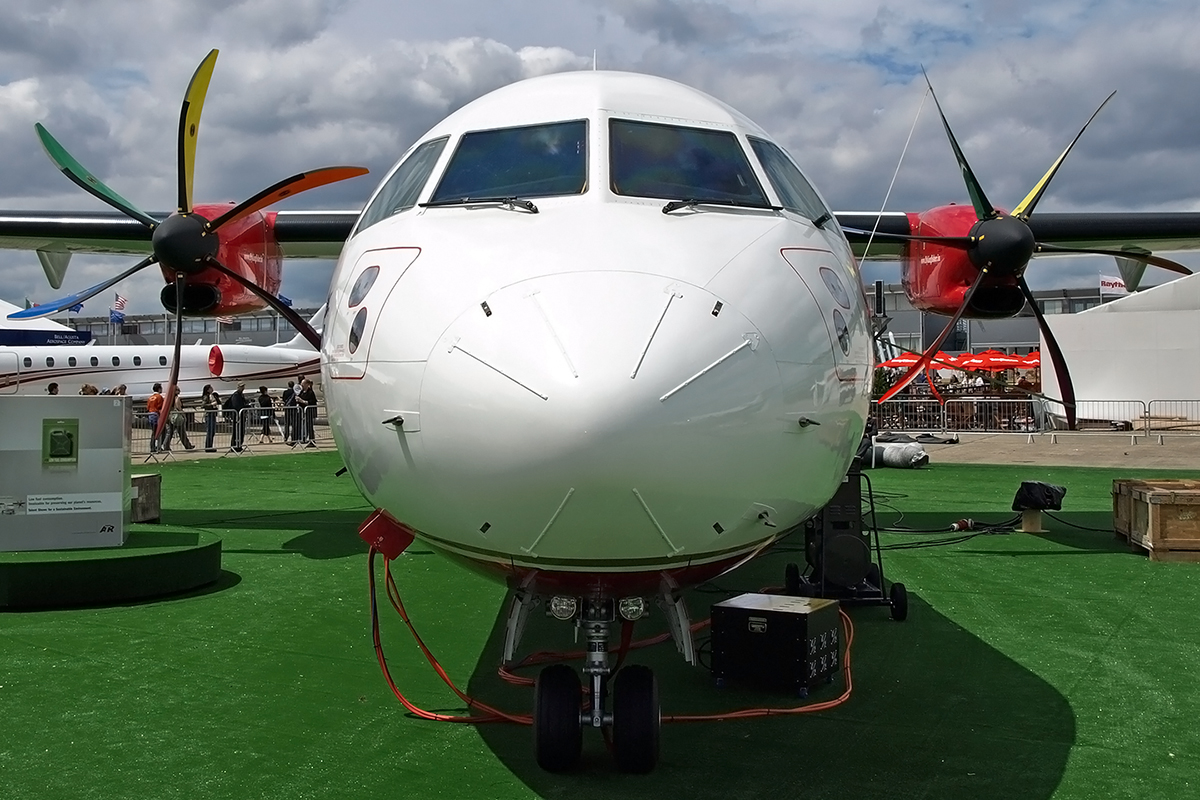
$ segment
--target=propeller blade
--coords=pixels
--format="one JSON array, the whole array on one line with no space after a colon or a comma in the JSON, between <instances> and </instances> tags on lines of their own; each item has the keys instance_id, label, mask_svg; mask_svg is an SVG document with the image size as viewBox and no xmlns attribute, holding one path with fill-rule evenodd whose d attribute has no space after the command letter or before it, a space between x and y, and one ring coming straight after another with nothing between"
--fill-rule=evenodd
<instances>
[{"instance_id":1,"label":"propeller blade","mask_svg":"<svg viewBox=\"0 0 1200 800\"><path fill-rule=\"evenodd\" d=\"M185 277L184 273L176 273L175 280L175 304L176 308L175 317L175 334L173 354L167 390L165 395L163 409L159 416L158 422L154 434L154 439L159 440L173 409L174 399L177 392L177 385L180 366L183 315L182 308Z\"/></svg>"},{"instance_id":2,"label":"propeller blade","mask_svg":"<svg viewBox=\"0 0 1200 800\"><path fill-rule=\"evenodd\" d=\"M341 166L323 168L291 176L267 188L208 223L207 230L215 231L224 225L251 214L285 198L324 185L367 174L370 170L360 167Z\"/></svg>"},{"instance_id":3,"label":"propeller blade","mask_svg":"<svg viewBox=\"0 0 1200 800\"><path fill-rule=\"evenodd\" d=\"M922 69L945 130L955 155L977 215L979 220L995 217L997 213L986 197L984 192L969 165L952 131L940 105L927 74Z\"/></svg>"},{"instance_id":4,"label":"propeller blade","mask_svg":"<svg viewBox=\"0 0 1200 800\"><path fill-rule=\"evenodd\" d=\"M206 263L236 281L262 299L282 316L289 321L296 330L319 352L321 348L321 337L306 320L281 301L276 297L219 262L215 257L209 257Z\"/></svg>"},{"instance_id":5,"label":"propeller blade","mask_svg":"<svg viewBox=\"0 0 1200 800\"><path fill-rule=\"evenodd\" d=\"M33 319L46 317L71 307L87 300L146 267L157 262L157 257L149 256L144 260L128 270L118 275L92 287L64 298L8 314L8 319Z\"/></svg>"},{"instance_id":6,"label":"propeller blade","mask_svg":"<svg viewBox=\"0 0 1200 800\"><path fill-rule=\"evenodd\" d=\"M1076 397L1064 356L1031 291L1023 276L1019 280L1019 287L1033 311L1051 357L1062 398L1069 430L1076 430Z\"/></svg>"},{"instance_id":7,"label":"propeller blade","mask_svg":"<svg viewBox=\"0 0 1200 800\"><path fill-rule=\"evenodd\" d=\"M895 241L902 242L917 241L926 242L966 250L976 245L975 240L971 237L930 236L895 234L880 232L872 232L860 229L842 227L843 232L869 237L873 235L875 241Z\"/></svg>"},{"instance_id":8,"label":"propeller blade","mask_svg":"<svg viewBox=\"0 0 1200 800\"><path fill-rule=\"evenodd\" d=\"M1042 178L1038 182L1030 192L1012 212L1012 216L1027 220L1032 215L1034 208L1045 192L1051 180L1067 156L1086 129L1102 109L1112 98L1116 94L1115 90L1105 99L1084 125L1079 132Z\"/></svg>"},{"instance_id":9,"label":"propeller blade","mask_svg":"<svg viewBox=\"0 0 1200 800\"><path fill-rule=\"evenodd\" d=\"M156 219L138 208L107 186L69 154L41 123L35 123L35 130L48 156L60 171L84 190L130 217L139 220L152 230L160 223Z\"/></svg>"},{"instance_id":10,"label":"propeller blade","mask_svg":"<svg viewBox=\"0 0 1200 800\"><path fill-rule=\"evenodd\" d=\"M988 271L985 267L979 273L964 295L962 303L938 336L921 357L890 389L881 396L878 402L883 403L901 391L922 371L926 369L939 351L944 340L954 328L968 306L973 295L984 279Z\"/></svg>"},{"instance_id":11,"label":"propeller blade","mask_svg":"<svg viewBox=\"0 0 1200 800\"><path fill-rule=\"evenodd\" d=\"M1180 263L1152 254L1133 251L1084 248L1071 248L1041 243L1037 243L1035 252L1091 254L1106 255L1138 261L1184 275L1191 275L1192 271Z\"/></svg>"},{"instance_id":12,"label":"propeller blade","mask_svg":"<svg viewBox=\"0 0 1200 800\"><path fill-rule=\"evenodd\" d=\"M213 49L201 62L189 83L181 109L179 129L178 156L178 211L182 214L191 213L193 193L195 156L200 116L219 50Z\"/></svg>"}]
</instances>

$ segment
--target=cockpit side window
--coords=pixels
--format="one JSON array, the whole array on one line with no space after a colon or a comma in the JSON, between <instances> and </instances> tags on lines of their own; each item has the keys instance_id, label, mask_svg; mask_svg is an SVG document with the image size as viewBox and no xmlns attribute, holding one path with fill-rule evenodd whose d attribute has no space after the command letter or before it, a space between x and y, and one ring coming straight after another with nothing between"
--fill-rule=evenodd
<instances>
[{"instance_id":1,"label":"cockpit side window","mask_svg":"<svg viewBox=\"0 0 1200 800\"><path fill-rule=\"evenodd\" d=\"M762 165L784 208L814 221L824 218L828 219L831 213L815 190L786 153L776 145L763 139L748 137L752 148Z\"/></svg>"},{"instance_id":2,"label":"cockpit side window","mask_svg":"<svg viewBox=\"0 0 1200 800\"><path fill-rule=\"evenodd\" d=\"M610 183L614 194L672 200L695 200L768 208L769 203L746 155L735 134L730 131L679 126L619 119L610 119Z\"/></svg>"},{"instance_id":3,"label":"cockpit side window","mask_svg":"<svg viewBox=\"0 0 1200 800\"><path fill-rule=\"evenodd\" d=\"M441 203L467 199L525 198L581 194L587 189L587 120L564 122L470 132L462 137L430 202Z\"/></svg>"},{"instance_id":4,"label":"cockpit side window","mask_svg":"<svg viewBox=\"0 0 1200 800\"><path fill-rule=\"evenodd\" d=\"M389 217L413 207L449 138L443 137L420 144L395 171L362 214L356 227L357 233Z\"/></svg>"}]
</instances>

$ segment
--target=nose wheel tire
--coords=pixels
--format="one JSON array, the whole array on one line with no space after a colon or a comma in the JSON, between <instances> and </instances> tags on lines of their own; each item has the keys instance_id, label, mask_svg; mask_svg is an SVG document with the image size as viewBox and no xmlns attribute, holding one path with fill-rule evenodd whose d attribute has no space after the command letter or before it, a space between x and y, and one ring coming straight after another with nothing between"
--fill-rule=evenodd
<instances>
[{"instance_id":1,"label":"nose wheel tire","mask_svg":"<svg viewBox=\"0 0 1200 800\"><path fill-rule=\"evenodd\" d=\"M533 720L533 730L536 760L539 766L550 772L563 772L578 766L582 748L581 706L582 690L579 675L569 666L558 664L543 668L536 681Z\"/></svg>"},{"instance_id":2,"label":"nose wheel tire","mask_svg":"<svg viewBox=\"0 0 1200 800\"><path fill-rule=\"evenodd\" d=\"M647 773L654 770L659 756L660 712L657 682L651 669L640 665L631 665L620 670L613 681L612 734L614 755L618 766L622 771L633 773Z\"/></svg>"}]
</instances>

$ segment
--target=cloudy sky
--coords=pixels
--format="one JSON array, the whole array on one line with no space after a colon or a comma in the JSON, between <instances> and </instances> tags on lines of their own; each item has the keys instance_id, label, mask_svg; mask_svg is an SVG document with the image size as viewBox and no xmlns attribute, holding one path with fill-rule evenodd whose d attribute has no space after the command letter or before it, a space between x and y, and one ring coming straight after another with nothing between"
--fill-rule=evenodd
<instances>
[{"instance_id":1,"label":"cloudy sky","mask_svg":"<svg viewBox=\"0 0 1200 800\"><path fill-rule=\"evenodd\" d=\"M235 0L132 2L128 0L5 0L0 15L0 209L106 209L65 179L49 162L32 132L39 120L92 172L141 207L155 212L173 208L175 140L181 98L195 66L213 46L221 50L206 102L197 155L196 201L240 200L290 174L329 164L362 164L375 175L309 192L279 207L357 209L401 151L445 114L503 84L549 72L592 68L593 54L600 68L649 72L693 85L737 107L778 137L838 210L877 210L883 201L915 118L916 128L886 209L914 211L968 199L931 102L922 107L924 65L972 166L994 204L1011 207L1021 199L1109 92L1118 91L1061 169L1038 211L1200 210L1200 8L1185 0L1028 0L881 2L877 0L439 0ZM1098 273L1115 274L1111 259L1097 258L1036 261L1028 275L1034 289L1095 286ZM32 253L0 253L0 297L17 303L54 297ZM325 296L331 263L294 260L286 268L283 292L301 305L315 305ZM91 256L74 259L62 293L81 290L132 264L129 258ZM151 269L122 285L131 313L157 313L161 277ZM868 276L898 281L898 265L879 265ZM102 314L111 296L92 301L85 313ZM1200 267L1200 257L1179 260Z\"/></svg>"}]
</instances>

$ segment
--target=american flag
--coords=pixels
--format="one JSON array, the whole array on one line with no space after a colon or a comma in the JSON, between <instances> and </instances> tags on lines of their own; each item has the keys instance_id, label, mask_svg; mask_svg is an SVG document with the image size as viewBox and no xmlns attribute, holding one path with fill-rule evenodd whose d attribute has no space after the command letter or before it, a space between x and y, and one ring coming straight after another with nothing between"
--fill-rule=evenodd
<instances>
[{"instance_id":1,"label":"american flag","mask_svg":"<svg viewBox=\"0 0 1200 800\"><path fill-rule=\"evenodd\" d=\"M124 309L127 301L125 297L121 296L120 294L116 294L116 298L113 305L110 309L110 322L116 324L122 324L125 318Z\"/></svg>"},{"instance_id":2,"label":"american flag","mask_svg":"<svg viewBox=\"0 0 1200 800\"><path fill-rule=\"evenodd\" d=\"M232 316L219 316L216 318L219 324L232 324L234 320Z\"/></svg>"}]
</instances>

